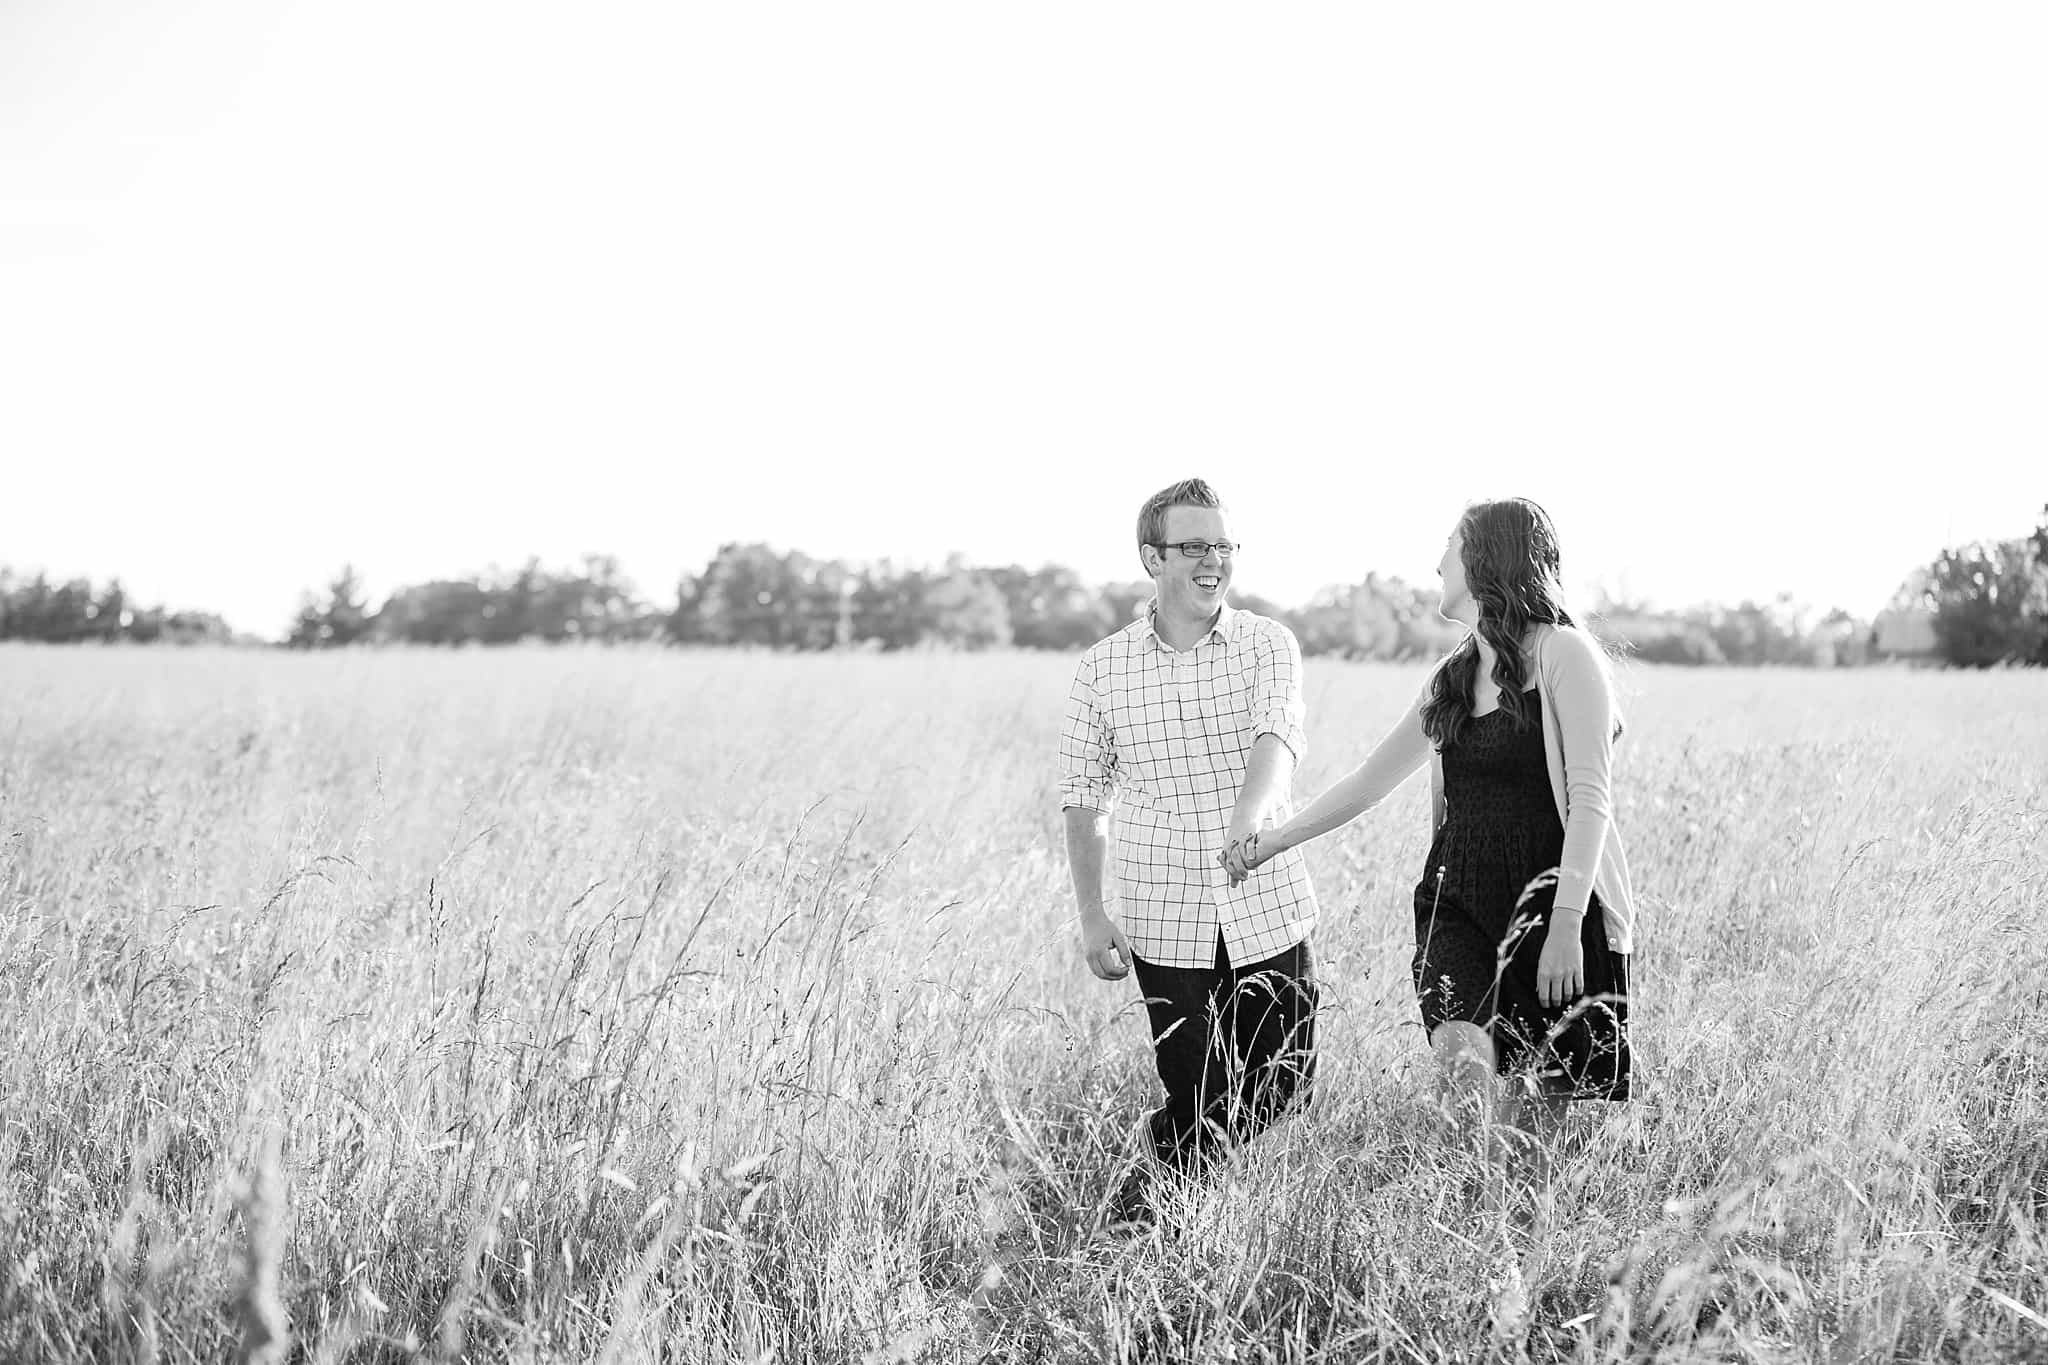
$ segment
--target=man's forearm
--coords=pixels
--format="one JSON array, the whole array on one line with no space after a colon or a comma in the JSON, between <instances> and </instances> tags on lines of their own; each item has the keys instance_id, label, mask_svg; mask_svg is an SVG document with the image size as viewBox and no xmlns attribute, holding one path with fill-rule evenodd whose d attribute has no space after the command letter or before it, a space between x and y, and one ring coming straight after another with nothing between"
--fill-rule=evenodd
<instances>
[{"instance_id":1,"label":"man's forearm","mask_svg":"<svg viewBox=\"0 0 2048 1365\"><path fill-rule=\"evenodd\" d=\"M1288 790L1294 769L1294 753L1276 733L1258 735L1248 760L1244 779L1233 811L1231 825L1234 830L1255 831Z\"/></svg>"},{"instance_id":2,"label":"man's forearm","mask_svg":"<svg viewBox=\"0 0 2048 1365\"><path fill-rule=\"evenodd\" d=\"M1068 807L1065 812L1066 847L1075 894L1083 918L1105 915L1103 888L1109 829L1109 816L1103 812L1081 807Z\"/></svg>"}]
</instances>

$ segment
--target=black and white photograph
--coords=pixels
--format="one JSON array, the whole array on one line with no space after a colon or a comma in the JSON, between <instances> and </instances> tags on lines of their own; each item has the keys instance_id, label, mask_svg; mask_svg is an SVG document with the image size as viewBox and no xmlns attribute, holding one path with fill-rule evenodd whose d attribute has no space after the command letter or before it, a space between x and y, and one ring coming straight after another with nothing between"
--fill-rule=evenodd
<instances>
[{"instance_id":1,"label":"black and white photograph","mask_svg":"<svg viewBox=\"0 0 2048 1365\"><path fill-rule=\"evenodd\" d=\"M27 1365L1063 1365L2048 1363L2048 8L2017 3L1476 6L205 0L0 0L0 1363Z\"/></svg>"}]
</instances>

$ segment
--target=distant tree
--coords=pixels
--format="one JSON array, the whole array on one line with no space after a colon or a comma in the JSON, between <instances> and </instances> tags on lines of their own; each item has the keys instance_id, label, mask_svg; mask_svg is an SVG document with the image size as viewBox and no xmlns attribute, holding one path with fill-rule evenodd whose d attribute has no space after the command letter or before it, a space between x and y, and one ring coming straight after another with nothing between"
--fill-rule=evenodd
<instances>
[{"instance_id":1,"label":"distant tree","mask_svg":"<svg viewBox=\"0 0 2048 1365\"><path fill-rule=\"evenodd\" d=\"M784 648L800 647L807 635L804 625L805 610L815 600L805 579L803 556L782 556L763 543L724 544L696 582L691 595L694 638L713 644L750 644Z\"/></svg>"},{"instance_id":2,"label":"distant tree","mask_svg":"<svg viewBox=\"0 0 2048 1365\"><path fill-rule=\"evenodd\" d=\"M694 644L702 641L698 596L699 580L696 575L685 574L678 581L676 592L676 605L671 611L666 622L666 638L674 643Z\"/></svg>"},{"instance_id":3,"label":"distant tree","mask_svg":"<svg viewBox=\"0 0 2048 1365\"><path fill-rule=\"evenodd\" d=\"M549 578L537 558L529 557L519 570L508 577L494 572L482 626L484 643L497 645L514 643L538 634L537 621L539 603Z\"/></svg>"},{"instance_id":4,"label":"distant tree","mask_svg":"<svg viewBox=\"0 0 2048 1365\"><path fill-rule=\"evenodd\" d=\"M95 620L99 606L91 583L83 579L68 580L60 585L53 585L45 573L38 572L33 578L15 585L11 590L5 615L5 631L12 638L71 644L100 634Z\"/></svg>"},{"instance_id":5,"label":"distant tree","mask_svg":"<svg viewBox=\"0 0 2048 1365\"><path fill-rule=\"evenodd\" d=\"M1858 667L1870 662L1872 623L1861 619L1837 607L1827 613L1816 626L1809 637L1809 648L1812 664L1821 667Z\"/></svg>"},{"instance_id":6,"label":"distant tree","mask_svg":"<svg viewBox=\"0 0 2048 1365\"><path fill-rule=\"evenodd\" d=\"M1328 654L1353 659L1433 658L1445 652L1460 638L1462 628L1442 620L1437 611L1438 593L1412 587L1400 578L1369 573L1363 583L1324 588L1294 618L1304 653L1315 655Z\"/></svg>"},{"instance_id":7,"label":"distant tree","mask_svg":"<svg viewBox=\"0 0 2048 1365\"><path fill-rule=\"evenodd\" d=\"M580 573L545 575L536 570L528 585L534 597L527 609L531 617L530 628L547 640L619 640L656 634L660 623L642 609L615 556L585 554ZM497 616L512 606L508 593L494 592L485 605L484 628L489 631Z\"/></svg>"},{"instance_id":8,"label":"distant tree","mask_svg":"<svg viewBox=\"0 0 2048 1365\"><path fill-rule=\"evenodd\" d=\"M1101 591L1101 600L1110 631L1118 630L1137 618L1156 594L1156 587L1149 578L1106 585Z\"/></svg>"},{"instance_id":9,"label":"distant tree","mask_svg":"<svg viewBox=\"0 0 2048 1365\"><path fill-rule=\"evenodd\" d=\"M1230 603L1234 608L1272 619L1286 625L1292 630L1296 628L1296 614L1280 606L1277 602L1257 594L1232 588L1229 597Z\"/></svg>"},{"instance_id":10,"label":"distant tree","mask_svg":"<svg viewBox=\"0 0 2048 1365\"><path fill-rule=\"evenodd\" d=\"M1393 658L1399 647L1400 621L1393 604L1372 583L1331 586L1318 592L1300 614L1300 640L1305 653L1355 659Z\"/></svg>"},{"instance_id":11,"label":"distant tree","mask_svg":"<svg viewBox=\"0 0 2048 1365\"><path fill-rule=\"evenodd\" d=\"M321 647L324 628L323 610L318 600L311 592L302 592L299 597L299 604L286 638L286 646L295 649L309 649Z\"/></svg>"},{"instance_id":12,"label":"distant tree","mask_svg":"<svg viewBox=\"0 0 2048 1365\"><path fill-rule=\"evenodd\" d=\"M511 623L523 627L524 634L546 642L559 643L581 637L586 609L584 586L571 576L537 569L524 586L531 595L525 606L525 621ZM494 628L499 609L509 606L509 601L502 593L486 604L485 628Z\"/></svg>"},{"instance_id":13,"label":"distant tree","mask_svg":"<svg viewBox=\"0 0 2048 1365\"><path fill-rule=\"evenodd\" d=\"M69 579L52 594L52 633L45 638L68 643L84 640L94 635L93 619L96 613L95 593L89 579Z\"/></svg>"},{"instance_id":14,"label":"distant tree","mask_svg":"<svg viewBox=\"0 0 2048 1365\"><path fill-rule=\"evenodd\" d=\"M305 595L287 643L308 648L344 644L359 639L430 644L505 644L525 639L610 641L659 638L665 620L640 601L613 556L587 555L579 572L551 573L532 558L510 577L495 568L480 578L442 580L400 587L374 615L365 610L360 583L350 568L330 586L326 602Z\"/></svg>"},{"instance_id":15,"label":"distant tree","mask_svg":"<svg viewBox=\"0 0 2048 1365\"><path fill-rule=\"evenodd\" d=\"M1693 666L1725 664L1727 661L1713 635L1698 623L1678 622L1670 624L1659 623L1651 628L1610 637L1623 641L1627 654L1643 662Z\"/></svg>"},{"instance_id":16,"label":"distant tree","mask_svg":"<svg viewBox=\"0 0 2048 1365\"><path fill-rule=\"evenodd\" d=\"M853 630L851 598L856 586L853 574L837 560L818 561L794 551L781 558L779 580L772 605L775 641L780 647L808 651L826 650L850 642Z\"/></svg>"},{"instance_id":17,"label":"distant tree","mask_svg":"<svg viewBox=\"0 0 2048 1365\"><path fill-rule=\"evenodd\" d=\"M1015 640L1020 641L1027 636L1035 634L1035 627L1042 610L1042 604L1034 600L1033 572L1015 564L988 568L981 572L1003 597Z\"/></svg>"},{"instance_id":18,"label":"distant tree","mask_svg":"<svg viewBox=\"0 0 2048 1365\"><path fill-rule=\"evenodd\" d=\"M1007 647L1013 640L1005 597L994 583L954 555L941 573L928 582L922 595L919 642L973 650Z\"/></svg>"},{"instance_id":19,"label":"distant tree","mask_svg":"<svg viewBox=\"0 0 2048 1365\"><path fill-rule=\"evenodd\" d=\"M851 619L850 632L854 643L893 650L918 644L923 634L925 576L917 570L900 570L887 559L862 568L855 576L849 602Z\"/></svg>"},{"instance_id":20,"label":"distant tree","mask_svg":"<svg viewBox=\"0 0 2048 1365\"><path fill-rule=\"evenodd\" d=\"M329 585L324 603L310 594L303 595L286 643L293 648L320 648L344 646L362 639L369 631L371 620L360 580L352 565L345 564Z\"/></svg>"},{"instance_id":21,"label":"distant tree","mask_svg":"<svg viewBox=\"0 0 2048 1365\"><path fill-rule=\"evenodd\" d=\"M162 614L156 638L162 642L179 645L225 644L233 642L233 633L224 620L216 614L208 612L182 610Z\"/></svg>"},{"instance_id":22,"label":"distant tree","mask_svg":"<svg viewBox=\"0 0 2048 1365\"><path fill-rule=\"evenodd\" d=\"M162 606L154 605L133 609L130 614L130 622L126 632L126 639L139 644L154 644L163 642L165 624L168 614Z\"/></svg>"},{"instance_id":23,"label":"distant tree","mask_svg":"<svg viewBox=\"0 0 2048 1365\"><path fill-rule=\"evenodd\" d=\"M110 579L92 604L90 637L107 642L123 639L132 618L128 606L127 594L119 578Z\"/></svg>"},{"instance_id":24,"label":"distant tree","mask_svg":"<svg viewBox=\"0 0 2048 1365\"><path fill-rule=\"evenodd\" d=\"M1402 615L1402 640L1400 658L1435 659L1448 653L1464 636L1463 627L1442 617L1440 613L1441 591L1433 586L1408 587L1408 603Z\"/></svg>"},{"instance_id":25,"label":"distant tree","mask_svg":"<svg viewBox=\"0 0 2048 1365\"><path fill-rule=\"evenodd\" d=\"M2031 538L1990 544L1976 543L1943 551L1930 568L1928 593L1939 651L1948 664L1980 668L2001 663L2048 663L2048 563L2039 558L2040 529Z\"/></svg>"},{"instance_id":26,"label":"distant tree","mask_svg":"<svg viewBox=\"0 0 2048 1365\"><path fill-rule=\"evenodd\" d=\"M1747 665L1780 664L1805 664L1811 661L1800 610L1785 594L1768 604L1746 599L1733 608L1717 608L1708 613L1707 629L1724 658L1729 663Z\"/></svg>"},{"instance_id":27,"label":"distant tree","mask_svg":"<svg viewBox=\"0 0 2048 1365\"><path fill-rule=\"evenodd\" d=\"M1819 667L1858 665L1867 662L1873 650L1874 625L1837 608L1815 619L1811 611L1783 595L1766 604L1747 600L1734 607L1699 605L1678 610L1658 610L1642 600L1631 601L1602 593L1583 622L1640 662L1691 666L1732 664Z\"/></svg>"},{"instance_id":28,"label":"distant tree","mask_svg":"<svg viewBox=\"0 0 2048 1365\"><path fill-rule=\"evenodd\" d=\"M858 585L854 573L839 561L832 560L811 564L805 576L805 588L801 596L805 649L847 648L853 641L853 596Z\"/></svg>"},{"instance_id":29,"label":"distant tree","mask_svg":"<svg viewBox=\"0 0 2048 1365\"><path fill-rule=\"evenodd\" d=\"M1888 603L1875 617L1868 632L1868 653L1873 658L1891 660L1924 660L1940 658L1940 642L1934 626L1931 566L1922 566L1912 571L1895 591Z\"/></svg>"},{"instance_id":30,"label":"distant tree","mask_svg":"<svg viewBox=\"0 0 2048 1365\"><path fill-rule=\"evenodd\" d=\"M80 578L67 580L56 586L49 599L46 620L47 639L59 643L77 643L95 637L96 594L90 580Z\"/></svg>"},{"instance_id":31,"label":"distant tree","mask_svg":"<svg viewBox=\"0 0 2048 1365\"><path fill-rule=\"evenodd\" d=\"M485 610L490 598L481 584L473 580L440 580L401 588L392 593L378 613L375 624L376 639L396 642L449 645L481 641L486 620Z\"/></svg>"},{"instance_id":32,"label":"distant tree","mask_svg":"<svg viewBox=\"0 0 2048 1365\"><path fill-rule=\"evenodd\" d=\"M1082 649L1107 635L1113 627L1106 606L1072 569L1057 565L1048 565L1033 571L1014 565L987 571L988 578L1004 596L1014 644L1019 648L1069 652Z\"/></svg>"},{"instance_id":33,"label":"distant tree","mask_svg":"<svg viewBox=\"0 0 2048 1365\"><path fill-rule=\"evenodd\" d=\"M327 642L337 646L344 646L362 639L367 632L370 621L367 599L359 576L352 564L345 564L335 579L329 584L326 617Z\"/></svg>"},{"instance_id":34,"label":"distant tree","mask_svg":"<svg viewBox=\"0 0 2048 1365\"><path fill-rule=\"evenodd\" d=\"M29 640L48 639L46 632L53 590L45 574L39 571L34 577L16 583L10 592L7 624L10 638Z\"/></svg>"}]
</instances>

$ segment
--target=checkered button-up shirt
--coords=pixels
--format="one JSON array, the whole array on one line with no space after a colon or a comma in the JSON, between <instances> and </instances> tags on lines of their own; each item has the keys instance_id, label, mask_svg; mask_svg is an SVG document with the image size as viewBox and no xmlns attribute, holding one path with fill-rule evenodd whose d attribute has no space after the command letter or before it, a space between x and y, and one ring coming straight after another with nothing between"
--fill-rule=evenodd
<instances>
[{"instance_id":1,"label":"checkered button-up shirt","mask_svg":"<svg viewBox=\"0 0 2048 1365\"><path fill-rule=\"evenodd\" d=\"M1233 964L1251 965L1297 944L1313 930L1318 909L1299 849L1267 862L1235 889L1218 861L1254 743L1262 734L1277 734L1299 761L1305 750L1302 669L1298 644L1288 627L1268 618L1225 607L1209 634L1188 651L1174 651L1159 638L1150 613L1085 651L1077 668L1059 744L1062 808L1083 807L1112 814L1112 868L1118 920L1135 954L1152 963L1183 967L1213 967L1219 930ZM1284 793L1265 823L1276 824L1293 813Z\"/></svg>"}]
</instances>

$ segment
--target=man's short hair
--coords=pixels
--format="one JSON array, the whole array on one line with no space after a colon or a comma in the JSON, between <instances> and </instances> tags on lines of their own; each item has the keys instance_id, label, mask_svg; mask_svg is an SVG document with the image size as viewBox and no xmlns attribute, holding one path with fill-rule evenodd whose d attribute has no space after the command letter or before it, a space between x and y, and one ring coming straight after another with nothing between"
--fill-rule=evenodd
<instances>
[{"instance_id":1,"label":"man's short hair","mask_svg":"<svg viewBox=\"0 0 2048 1365\"><path fill-rule=\"evenodd\" d=\"M1203 479L1193 478L1175 483L1154 494L1142 505L1137 522L1137 539L1140 550L1147 545L1157 545L1164 533L1166 511L1175 506L1222 508L1222 501L1213 488Z\"/></svg>"}]
</instances>

